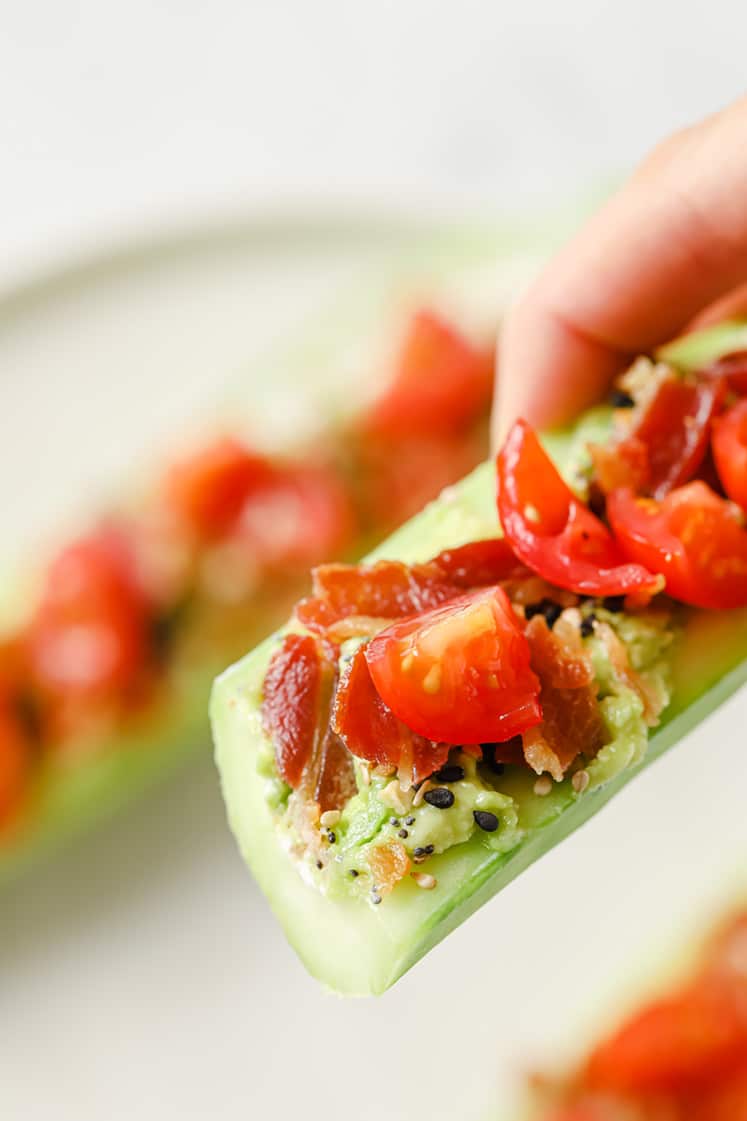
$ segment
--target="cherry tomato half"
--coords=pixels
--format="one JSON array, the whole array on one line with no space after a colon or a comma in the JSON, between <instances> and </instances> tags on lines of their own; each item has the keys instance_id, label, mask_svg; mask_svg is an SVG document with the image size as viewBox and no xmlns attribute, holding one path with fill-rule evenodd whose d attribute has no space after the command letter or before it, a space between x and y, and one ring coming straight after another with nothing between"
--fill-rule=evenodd
<instances>
[{"instance_id":1,"label":"cherry tomato half","mask_svg":"<svg viewBox=\"0 0 747 1121\"><path fill-rule=\"evenodd\" d=\"M167 476L165 487L167 501L180 517L199 537L209 539L220 536L229 530L238 517L247 496L254 486L266 480L271 473L271 467L265 459L251 452L234 438L221 438L184 460L173 465Z\"/></svg>"},{"instance_id":2,"label":"cherry tomato half","mask_svg":"<svg viewBox=\"0 0 747 1121\"><path fill-rule=\"evenodd\" d=\"M628 563L608 530L570 490L543 449L535 433L525 421L519 420L513 426L498 457L498 510L505 535L517 556L531 569L551 583L579 594L602 595L632 594L648 598L661 588L661 579L638 563Z\"/></svg>"},{"instance_id":3,"label":"cherry tomato half","mask_svg":"<svg viewBox=\"0 0 747 1121\"><path fill-rule=\"evenodd\" d=\"M394 379L385 394L371 408L364 421L364 430L381 435L412 437L413 433L432 435L437 432L453 432L488 410L492 395L494 356L492 350L480 350L453 327L432 311L422 310L413 316L403 345Z\"/></svg>"},{"instance_id":4,"label":"cherry tomato half","mask_svg":"<svg viewBox=\"0 0 747 1121\"><path fill-rule=\"evenodd\" d=\"M747 531L743 527L743 517L737 507L716 495L704 482L696 481L673 491L660 503L636 496L628 489L615 490L608 498L607 513L615 536L626 557L665 577L667 594L685 603L704 608L733 608L747 605Z\"/></svg>"},{"instance_id":5,"label":"cherry tomato half","mask_svg":"<svg viewBox=\"0 0 747 1121\"><path fill-rule=\"evenodd\" d=\"M377 634L364 650L376 689L389 708L413 731L432 740L454 744L504 741L538 723L542 716L538 700L540 683L530 667L530 648L505 592L499 587L492 587L460 597L420 615L396 623Z\"/></svg>"},{"instance_id":6,"label":"cherry tomato half","mask_svg":"<svg viewBox=\"0 0 747 1121\"><path fill-rule=\"evenodd\" d=\"M747 398L738 402L715 422L712 440L713 454L719 478L728 496L747 511Z\"/></svg>"},{"instance_id":7,"label":"cherry tomato half","mask_svg":"<svg viewBox=\"0 0 747 1121\"><path fill-rule=\"evenodd\" d=\"M42 598L29 630L28 643L29 659L33 674L40 685L55 691L80 694L109 694L125 688L139 672L148 656L148 605L137 581L134 559L124 534L116 530L104 529L68 546L50 565Z\"/></svg>"}]
</instances>

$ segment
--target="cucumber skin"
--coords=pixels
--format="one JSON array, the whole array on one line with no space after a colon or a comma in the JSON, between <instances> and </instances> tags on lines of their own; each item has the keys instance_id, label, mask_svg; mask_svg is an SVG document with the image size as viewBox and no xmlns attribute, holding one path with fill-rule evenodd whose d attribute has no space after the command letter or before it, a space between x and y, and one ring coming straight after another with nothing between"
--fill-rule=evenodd
<instances>
[{"instance_id":1,"label":"cucumber skin","mask_svg":"<svg viewBox=\"0 0 747 1121\"><path fill-rule=\"evenodd\" d=\"M673 654L674 697L650 742L645 759L601 788L586 793L533 828L510 854L494 854L476 838L429 861L429 867L439 882L434 890L425 893L404 881L379 909L359 900L329 900L305 881L281 846L255 765L254 753L263 736L259 715L262 678L277 634L218 678L212 691L211 714L216 757L230 824L244 857L285 930L286 936L308 969L325 986L344 995L381 994L443 938L532 863L595 814L619 790L747 682L747 609L733 612L692 612ZM444 548L496 532L492 465L484 464L375 550L371 558L392 556L409 562L426 559ZM569 431L548 436L545 443L561 469L581 443L608 433L609 410L594 410Z\"/></svg>"}]
</instances>

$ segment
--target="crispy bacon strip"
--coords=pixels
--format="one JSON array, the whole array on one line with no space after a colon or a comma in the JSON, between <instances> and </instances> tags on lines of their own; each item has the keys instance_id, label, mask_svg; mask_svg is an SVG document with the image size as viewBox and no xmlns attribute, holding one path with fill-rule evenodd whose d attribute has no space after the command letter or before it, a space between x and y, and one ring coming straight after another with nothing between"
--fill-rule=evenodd
<instances>
[{"instance_id":1,"label":"crispy bacon strip","mask_svg":"<svg viewBox=\"0 0 747 1121\"><path fill-rule=\"evenodd\" d=\"M550 631L544 618L537 614L525 627L531 651L531 665L541 682L540 701L543 715L542 722L523 734L524 757L531 768L538 774L547 772L557 781L561 781L569 767L580 753L593 756L604 743L604 728L597 701L591 664L580 643L576 646L567 636Z\"/></svg>"},{"instance_id":2,"label":"crispy bacon strip","mask_svg":"<svg viewBox=\"0 0 747 1121\"><path fill-rule=\"evenodd\" d=\"M333 710L333 728L352 754L373 764L395 768L412 782L418 782L430 775L448 760L449 745L435 743L415 734L395 716L378 694L372 681L364 649L360 648L340 680Z\"/></svg>"}]
</instances>

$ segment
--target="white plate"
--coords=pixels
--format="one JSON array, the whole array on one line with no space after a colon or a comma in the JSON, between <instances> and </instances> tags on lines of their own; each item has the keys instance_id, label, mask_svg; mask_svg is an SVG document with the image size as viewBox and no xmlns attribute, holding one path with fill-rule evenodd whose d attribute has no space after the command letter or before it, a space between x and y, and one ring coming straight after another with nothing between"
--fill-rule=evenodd
<instances>
[{"instance_id":1,"label":"white plate","mask_svg":"<svg viewBox=\"0 0 747 1121\"><path fill-rule=\"evenodd\" d=\"M246 873L226 829L214 773L209 761L15 887L0 902L0 1116L28 1121L302 1118L312 1121L397 1121L415 1116L470 1121L504 1101L521 1067L573 1047L574 1025L590 1017L600 997L618 987L652 936L674 931L703 898L720 894L723 864L747 842L742 736L747 707L741 696L623 793L612 806L508 889L380 1000L344 1003L322 993L299 966ZM0 305L0 408L3 418L0 482L5 552L45 535L50 524L73 517L186 429L231 385L224 400L254 402L280 369L256 358L312 322L347 324L346 354L358 310L374 334L395 293L436 287L455 301L474 285L476 307L496 304L532 270L544 237L449 233L439 236L427 221L360 218L355 221L248 222L114 255L11 294Z\"/></svg>"}]
</instances>

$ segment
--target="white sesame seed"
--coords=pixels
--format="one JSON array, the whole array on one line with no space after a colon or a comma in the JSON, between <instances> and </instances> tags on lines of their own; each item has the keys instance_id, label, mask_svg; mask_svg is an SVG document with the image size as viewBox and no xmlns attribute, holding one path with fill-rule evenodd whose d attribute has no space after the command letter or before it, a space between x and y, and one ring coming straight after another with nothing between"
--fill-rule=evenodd
<instances>
[{"instance_id":1,"label":"white sesame seed","mask_svg":"<svg viewBox=\"0 0 747 1121\"><path fill-rule=\"evenodd\" d=\"M381 792L379 796L380 800L400 814L404 814L409 807L409 799L403 794L397 781L393 779Z\"/></svg>"},{"instance_id":2,"label":"white sesame seed","mask_svg":"<svg viewBox=\"0 0 747 1121\"><path fill-rule=\"evenodd\" d=\"M359 773L362 784L366 787L370 786L370 772L368 767L364 764L359 767Z\"/></svg>"},{"instance_id":3,"label":"white sesame seed","mask_svg":"<svg viewBox=\"0 0 747 1121\"><path fill-rule=\"evenodd\" d=\"M416 872L411 874L418 887L425 890L430 890L436 887L437 883L437 879L431 874L420 872Z\"/></svg>"},{"instance_id":4,"label":"white sesame seed","mask_svg":"<svg viewBox=\"0 0 747 1121\"><path fill-rule=\"evenodd\" d=\"M431 784L430 780L425 780L416 792L412 802L414 808L422 803L425 793L431 788Z\"/></svg>"},{"instance_id":5,"label":"white sesame seed","mask_svg":"<svg viewBox=\"0 0 747 1121\"><path fill-rule=\"evenodd\" d=\"M339 810L328 810L323 813L320 818L320 824L324 827L331 827L337 824L342 816Z\"/></svg>"},{"instance_id":6,"label":"white sesame seed","mask_svg":"<svg viewBox=\"0 0 747 1121\"><path fill-rule=\"evenodd\" d=\"M552 789L552 779L547 775L542 775L536 781L533 788L535 795L543 797L550 793Z\"/></svg>"},{"instance_id":7,"label":"white sesame seed","mask_svg":"<svg viewBox=\"0 0 747 1121\"><path fill-rule=\"evenodd\" d=\"M590 777L587 770L582 769L575 773L572 778L572 787L577 794L583 793L589 785Z\"/></svg>"}]
</instances>

